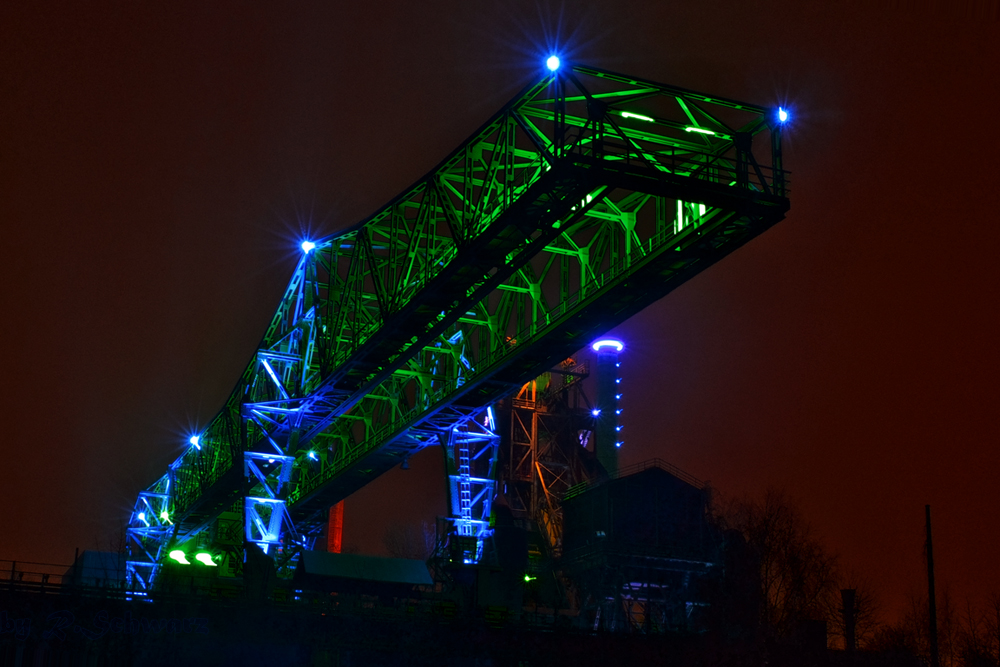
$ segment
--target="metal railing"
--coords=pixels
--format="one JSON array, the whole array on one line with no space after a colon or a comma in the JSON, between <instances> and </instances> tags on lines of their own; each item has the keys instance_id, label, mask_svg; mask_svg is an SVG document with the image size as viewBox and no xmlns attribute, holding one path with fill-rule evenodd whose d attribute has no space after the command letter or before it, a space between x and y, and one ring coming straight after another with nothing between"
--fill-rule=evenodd
<instances>
[{"instance_id":1,"label":"metal railing","mask_svg":"<svg viewBox=\"0 0 1000 667\"><path fill-rule=\"evenodd\" d=\"M6 560L0 560L0 593L62 594L72 592L80 592L93 595L106 596L123 590L125 585L125 567L123 556L121 568L91 567L30 562Z\"/></svg>"}]
</instances>

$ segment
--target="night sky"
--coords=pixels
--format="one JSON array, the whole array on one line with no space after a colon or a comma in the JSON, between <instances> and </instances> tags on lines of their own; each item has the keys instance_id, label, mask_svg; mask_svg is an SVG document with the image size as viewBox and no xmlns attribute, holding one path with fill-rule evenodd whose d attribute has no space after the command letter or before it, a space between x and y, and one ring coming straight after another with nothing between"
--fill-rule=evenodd
<instances>
[{"instance_id":1,"label":"night sky","mask_svg":"<svg viewBox=\"0 0 1000 667\"><path fill-rule=\"evenodd\" d=\"M660 456L730 495L779 486L800 499L802 511L845 567L867 573L893 611L922 586L923 507L933 505L938 580L957 602L1000 587L1000 502L997 498L998 290L996 250L1000 237L1000 136L996 128L1000 66L1000 9L995 2L726 1L689 3L623 0L611 2L206 3L5 3L0 11L0 177L3 457L0 473L0 558L67 564L75 548L107 546L141 488L151 484L182 451L185 434L209 421L228 395L263 334L297 259L297 239L334 232L360 220L424 174L535 76L550 48L579 62L748 102L788 106L794 115L783 146L792 182L787 220L615 330L628 343L622 362L626 434L623 465ZM345 543L378 552L377 526L443 512L444 482L439 452L424 452L409 471L394 471L347 501Z\"/></svg>"}]
</instances>

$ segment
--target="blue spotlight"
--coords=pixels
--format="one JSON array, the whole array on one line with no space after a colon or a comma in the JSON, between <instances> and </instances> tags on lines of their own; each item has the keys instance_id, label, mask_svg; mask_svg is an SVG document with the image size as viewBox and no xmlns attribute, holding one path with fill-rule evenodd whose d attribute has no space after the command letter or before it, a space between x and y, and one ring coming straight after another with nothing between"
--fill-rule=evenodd
<instances>
[{"instance_id":1,"label":"blue spotlight","mask_svg":"<svg viewBox=\"0 0 1000 667\"><path fill-rule=\"evenodd\" d=\"M193 446L200 451L201 448L200 443L200 436L194 435L189 438L189 443Z\"/></svg>"},{"instance_id":2,"label":"blue spotlight","mask_svg":"<svg viewBox=\"0 0 1000 667\"><path fill-rule=\"evenodd\" d=\"M787 111L780 106L778 109L778 118L779 122L783 123L788 120L789 115Z\"/></svg>"},{"instance_id":3,"label":"blue spotlight","mask_svg":"<svg viewBox=\"0 0 1000 667\"><path fill-rule=\"evenodd\" d=\"M596 408L591 411L592 416L596 417L600 415L601 414L601 410Z\"/></svg>"},{"instance_id":4,"label":"blue spotlight","mask_svg":"<svg viewBox=\"0 0 1000 667\"><path fill-rule=\"evenodd\" d=\"M311 252L316 247L315 243L307 240L301 243L301 248L303 252L307 254Z\"/></svg>"},{"instance_id":5,"label":"blue spotlight","mask_svg":"<svg viewBox=\"0 0 1000 667\"><path fill-rule=\"evenodd\" d=\"M621 341L614 339L603 339L595 342L591 346L594 351L599 351L605 347L612 347L616 348L616 351L620 352L625 348Z\"/></svg>"},{"instance_id":6,"label":"blue spotlight","mask_svg":"<svg viewBox=\"0 0 1000 667\"><path fill-rule=\"evenodd\" d=\"M547 68L551 71L555 71L559 68L561 63L560 59L557 56L553 55L547 59L546 64Z\"/></svg>"}]
</instances>

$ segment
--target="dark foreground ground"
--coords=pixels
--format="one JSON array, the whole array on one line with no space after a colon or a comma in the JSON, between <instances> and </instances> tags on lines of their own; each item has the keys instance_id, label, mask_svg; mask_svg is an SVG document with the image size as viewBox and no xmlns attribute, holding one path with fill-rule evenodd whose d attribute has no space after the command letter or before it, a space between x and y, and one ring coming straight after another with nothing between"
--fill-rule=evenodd
<instances>
[{"instance_id":1,"label":"dark foreground ground","mask_svg":"<svg viewBox=\"0 0 1000 667\"><path fill-rule=\"evenodd\" d=\"M574 631L555 614L527 615L515 621L492 609L460 614L455 605L438 601L382 601L364 596L291 601L285 603L182 597L149 602L124 599L124 595L0 590L0 666L134 665L138 666L255 665L417 666L428 665L463 666L660 665L698 666L703 665L910 665L914 663L885 656L849 656L802 641L773 645L710 636L616 635Z\"/></svg>"}]
</instances>

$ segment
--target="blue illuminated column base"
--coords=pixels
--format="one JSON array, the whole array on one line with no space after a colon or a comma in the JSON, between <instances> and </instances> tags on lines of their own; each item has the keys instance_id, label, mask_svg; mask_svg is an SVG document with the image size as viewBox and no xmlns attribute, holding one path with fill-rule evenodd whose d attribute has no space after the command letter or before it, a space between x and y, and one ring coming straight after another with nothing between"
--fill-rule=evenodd
<instances>
[{"instance_id":1,"label":"blue illuminated column base","mask_svg":"<svg viewBox=\"0 0 1000 667\"><path fill-rule=\"evenodd\" d=\"M282 530L282 523L288 521L286 508L283 500L268 498L246 497L244 506L245 514L245 533L246 541L257 544L265 554L273 553L272 547L276 547L281 544Z\"/></svg>"},{"instance_id":2,"label":"blue illuminated column base","mask_svg":"<svg viewBox=\"0 0 1000 667\"><path fill-rule=\"evenodd\" d=\"M284 532L295 533L294 525L288 514L283 494L286 486L290 479L295 457L269 453L253 452L244 452L244 472L251 494L244 498L245 540L258 545L265 554L274 554L274 548L281 544Z\"/></svg>"},{"instance_id":3,"label":"blue illuminated column base","mask_svg":"<svg viewBox=\"0 0 1000 667\"><path fill-rule=\"evenodd\" d=\"M129 590L148 591L153 588L159 569L159 562L164 553L164 549L174 534L174 525L171 518L170 473L162 477L147 490L140 493L132 512L126 532L126 585Z\"/></svg>"},{"instance_id":4,"label":"blue illuminated column base","mask_svg":"<svg viewBox=\"0 0 1000 667\"><path fill-rule=\"evenodd\" d=\"M453 557L466 565L479 563L482 559L484 540L491 535L490 520L492 504L496 491L495 475L499 437L495 432L492 407L487 411L456 426L443 435L448 473L451 514L449 518L454 527Z\"/></svg>"},{"instance_id":5,"label":"blue illuminated column base","mask_svg":"<svg viewBox=\"0 0 1000 667\"><path fill-rule=\"evenodd\" d=\"M126 561L126 585L127 589L132 591L147 592L151 590L159 567L158 563Z\"/></svg>"}]
</instances>

